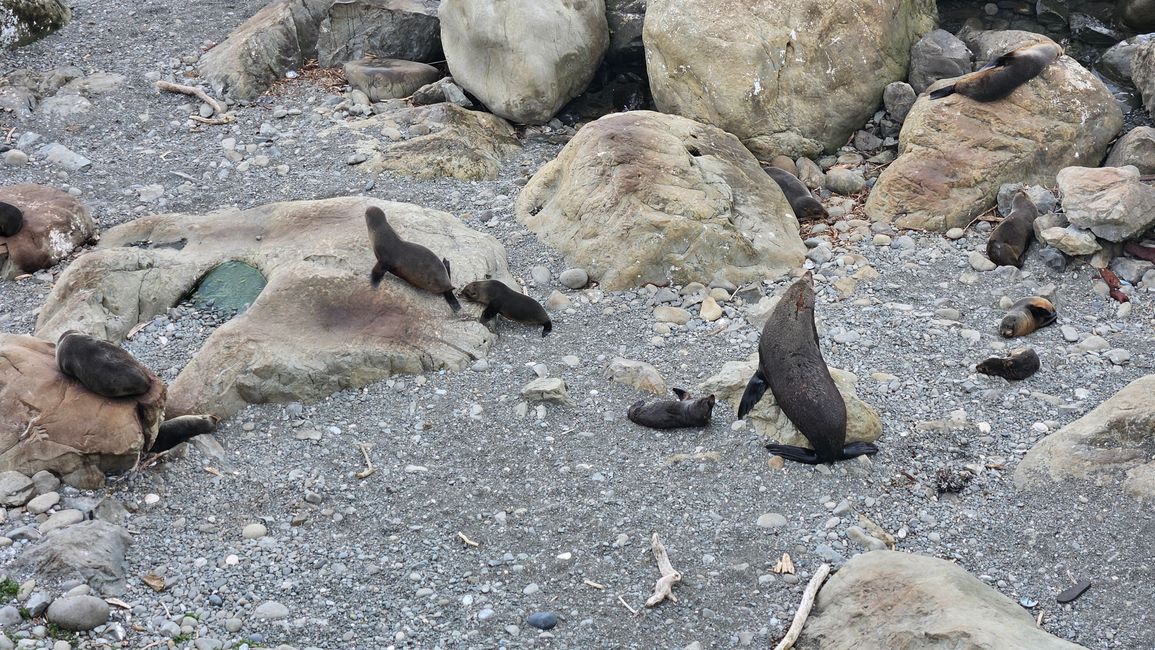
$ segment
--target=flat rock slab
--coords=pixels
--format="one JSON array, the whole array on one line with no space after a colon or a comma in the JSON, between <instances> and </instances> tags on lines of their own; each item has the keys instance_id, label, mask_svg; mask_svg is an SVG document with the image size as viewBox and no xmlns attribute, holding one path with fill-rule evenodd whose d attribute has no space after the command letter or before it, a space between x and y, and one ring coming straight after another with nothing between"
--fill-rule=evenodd
<instances>
[{"instance_id":1,"label":"flat rock slab","mask_svg":"<svg viewBox=\"0 0 1155 650\"><path fill-rule=\"evenodd\" d=\"M1004 650L1012 648L1039 650L1074 650L1083 647L1051 635L1036 626L1034 619L1028 611L949 561L893 551L877 550L853 557L822 588L796 647L800 650L855 650L863 648L885 648L889 650Z\"/></svg>"},{"instance_id":2,"label":"flat rock slab","mask_svg":"<svg viewBox=\"0 0 1155 650\"><path fill-rule=\"evenodd\" d=\"M423 63L399 59L385 59L372 56L368 56L352 61L346 62L343 67L347 81L354 89L361 90L372 102L407 97L422 87L439 79L442 75L437 68Z\"/></svg>"},{"instance_id":3,"label":"flat rock slab","mask_svg":"<svg viewBox=\"0 0 1155 650\"><path fill-rule=\"evenodd\" d=\"M542 167L522 190L515 205L517 218L545 242L563 252L570 265L585 268L591 279L612 291L653 284L708 282L720 277L735 285L779 276L802 263L806 251L798 234L798 223L780 188L765 174L752 154L730 133L686 118L649 111L635 111L608 115L584 126L553 160Z\"/></svg>"},{"instance_id":4,"label":"flat rock slab","mask_svg":"<svg viewBox=\"0 0 1155 650\"><path fill-rule=\"evenodd\" d=\"M1155 375L1148 375L1132 382L1108 400L1081 418L1037 442L1019 464L1014 475L1015 484L1021 488L1044 489L1053 483L1074 479L1096 481L1114 481L1113 477L1122 474L1122 486L1125 491L1143 501L1155 501L1155 461L1151 460L1155 447Z\"/></svg>"},{"instance_id":5,"label":"flat rock slab","mask_svg":"<svg viewBox=\"0 0 1155 650\"><path fill-rule=\"evenodd\" d=\"M16 206L24 212L24 228L11 237L0 236L0 280L12 278L22 273L29 273L55 265L80 245L91 239L94 233L94 226L87 209L79 200L60 190L39 185L24 184L0 187L0 201Z\"/></svg>"},{"instance_id":6,"label":"flat rock slab","mask_svg":"<svg viewBox=\"0 0 1155 650\"><path fill-rule=\"evenodd\" d=\"M162 313L187 295L209 270L224 262L241 259L261 270L268 282L247 311L217 329L170 387L167 416L212 413L225 418L250 403L320 399L338 390L360 386L398 372L417 373L439 368L459 368L488 351L493 335L476 320L452 314L441 296L421 291L390 274L376 291L369 286L368 273L375 262L363 216L368 205L380 206L403 239L418 242L451 261L455 287L489 277L512 283L503 247L495 238L470 230L449 214L405 204L350 197L324 200L276 203L245 210L228 209L202 216L171 214L146 217L107 231L97 249L77 259L56 284L37 320L37 334L50 337L73 328L118 342L137 323Z\"/></svg>"},{"instance_id":7,"label":"flat rock slab","mask_svg":"<svg viewBox=\"0 0 1155 650\"><path fill-rule=\"evenodd\" d=\"M12 563L12 568L20 570L30 570L35 574L38 583L63 581L79 579L99 592L111 595L121 595L125 588L125 554L133 539L124 527L97 520L91 520L53 532L25 551Z\"/></svg>"},{"instance_id":8,"label":"flat rock slab","mask_svg":"<svg viewBox=\"0 0 1155 650\"><path fill-rule=\"evenodd\" d=\"M43 470L51 471L76 487L95 488L102 486L104 473L124 471L134 466L142 452L151 446L163 416L166 394L165 384L154 376L152 388L144 395L125 398L107 398L91 392L76 380L60 372L55 361L55 344L32 336L0 334L0 451L0 471L17 471L29 476Z\"/></svg>"}]
</instances>

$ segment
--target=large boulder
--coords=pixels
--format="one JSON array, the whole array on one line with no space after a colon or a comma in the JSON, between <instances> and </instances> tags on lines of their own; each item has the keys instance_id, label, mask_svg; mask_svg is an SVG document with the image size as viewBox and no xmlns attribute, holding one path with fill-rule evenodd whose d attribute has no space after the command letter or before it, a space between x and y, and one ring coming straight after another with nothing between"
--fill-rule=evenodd
<instances>
[{"instance_id":1,"label":"large boulder","mask_svg":"<svg viewBox=\"0 0 1155 650\"><path fill-rule=\"evenodd\" d=\"M1132 82L1141 94L1145 107L1149 114L1155 115L1155 40L1151 40L1138 46L1134 52L1131 61L1131 72Z\"/></svg>"},{"instance_id":2,"label":"large boulder","mask_svg":"<svg viewBox=\"0 0 1155 650\"><path fill-rule=\"evenodd\" d=\"M71 15L70 9L59 0L0 0L0 49L21 46L32 42L58 29L69 22Z\"/></svg>"},{"instance_id":3,"label":"large boulder","mask_svg":"<svg viewBox=\"0 0 1155 650\"><path fill-rule=\"evenodd\" d=\"M646 58L651 90L658 110L712 124L738 136L760 159L769 160L778 154L812 157L840 146L877 110L887 84L905 79L912 44L933 28L937 17L934 0L843 0L835 12L827 0L648 0L644 26Z\"/></svg>"},{"instance_id":4,"label":"large boulder","mask_svg":"<svg viewBox=\"0 0 1155 650\"><path fill-rule=\"evenodd\" d=\"M1135 166L1142 175L1155 174L1155 128L1147 126L1140 126L1133 129L1117 140L1107 158L1103 163L1104 167L1121 167L1129 165Z\"/></svg>"},{"instance_id":5,"label":"large boulder","mask_svg":"<svg viewBox=\"0 0 1155 650\"><path fill-rule=\"evenodd\" d=\"M935 29L924 36L911 47L910 71L908 81L917 94L921 94L933 83L941 79L956 77L972 71L971 53L963 41L951 33L941 29Z\"/></svg>"},{"instance_id":6,"label":"large boulder","mask_svg":"<svg viewBox=\"0 0 1155 650\"><path fill-rule=\"evenodd\" d=\"M1068 56L1063 56L1037 77L1015 90L1008 98L992 102L978 102L958 94L931 101L927 95L920 96L908 116L900 133L899 156L880 176L867 201L865 211L875 221L892 221L900 227L934 230L962 227L995 204L999 187L1006 183L1053 185L1059 169L1076 164L1094 165L1103 159L1108 146L1122 126L1122 114L1114 98L1100 80ZM986 32L967 43L981 60L1046 38L1024 32ZM948 82L940 81L931 89Z\"/></svg>"},{"instance_id":7,"label":"large boulder","mask_svg":"<svg viewBox=\"0 0 1155 650\"><path fill-rule=\"evenodd\" d=\"M86 583L98 592L113 595L123 594L125 587L125 556L133 538L123 527L102 521L92 520L54 531L19 556L12 565L16 570L33 572L39 582L61 582L79 580Z\"/></svg>"},{"instance_id":8,"label":"large boulder","mask_svg":"<svg viewBox=\"0 0 1155 650\"><path fill-rule=\"evenodd\" d=\"M190 294L204 275L225 261L242 260L260 270L268 283L248 309L215 331L171 385L166 415L212 413L225 418L250 403L320 399L340 389L357 387L398 372L418 373L444 367L459 368L486 352L494 336L476 320L453 317L441 296L419 290L390 274L376 291L369 286L368 271L376 262L369 244L364 215L368 205L380 206L402 238L425 245L451 262L455 287L488 277L514 284L508 273L504 249L495 238L470 230L449 214L412 205L357 198L276 203L245 210L227 209L202 216L173 214L145 217L109 230L96 250L78 258L59 279L38 318L37 333L50 338L67 329L76 329L114 341L122 339L136 323L152 318Z\"/></svg>"},{"instance_id":9,"label":"large boulder","mask_svg":"<svg viewBox=\"0 0 1155 650\"><path fill-rule=\"evenodd\" d=\"M32 336L0 334L0 451L0 471L18 471L30 476L41 470L51 471L78 487L99 488L105 473L121 472L132 468L155 439L164 411L166 392L163 382L152 375L152 388L144 395L127 398L106 398L90 391L76 380L60 372L55 359L55 344Z\"/></svg>"},{"instance_id":10,"label":"large boulder","mask_svg":"<svg viewBox=\"0 0 1155 650\"><path fill-rule=\"evenodd\" d=\"M1106 50L1095 64L1095 69L1113 81L1129 85L1133 85L1131 66L1134 55L1139 46L1155 40L1155 33L1137 35L1118 43Z\"/></svg>"},{"instance_id":11,"label":"large boulder","mask_svg":"<svg viewBox=\"0 0 1155 650\"><path fill-rule=\"evenodd\" d=\"M644 55L642 35L647 0L605 0L607 21L610 39L607 58L619 60L641 59Z\"/></svg>"},{"instance_id":12,"label":"large boulder","mask_svg":"<svg viewBox=\"0 0 1155 650\"><path fill-rule=\"evenodd\" d=\"M1118 0L1118 14L1123 23L1136 31L1145 32L1155 31L1155 0Z\"/></svg>"},{"instance_id":13,"label":"large boulder","mask_svg":"<svg viewBox=\"0 0 1155 650\"><path fill-rule=\"evenodd\" d=\"M889 650L1002 650L1013 648L1040 650L1076 650L1083 647L1048 634L1037 626L1031 613L950 561L893 551L877 550L853 557L822 588L796 647L800 650L847 650L863 648L885 648Z\"/></svg>"},{"instance_id":14,"label":"large boulder","mask_svg":"<svg viewBox=\"0 0 1155 650\"><path fill-rule=\"evenodd\" d=\"M544 165L519 194L515 207L517 217L544 241L564 253L571 265L582 267L606 289L621 289L648 284L707 282L720 276L735 285L780 275L802 263L805 249L798 235L798 224L783 194L737 138L717 128L684 118L647 111L610 114L583 127L554 160Z\"/></svg>"},{"instance_id":15,"label":"large boulder","mask_svg":"<svg viewBox=\"0 0 1155 650\"><path fill-rule=\"evenodd\" d=\"M1140 181L1140 173L1134 166L1097 168L1079 167L1066 167L1057 174L1056 182L1063 199L1064 215L1072 225L1089 230L1102 239L1117 242L1135 238L1145 233L1155 222L1155 188Z\"/></svg>"},{"instance_id":16,"label":"large boulder","mask_svg":"<svg viewBox=\"0 0 1155 650\"><path fill-rule=\"evenodd\" d=\"M441 60L440 26L437 14L439 0L334 0L319 26L319 33L316 46L318 62L322 67L333 67L369 54L380 57L422 62Z\"/></svg>"},{"instance_id":17,"label":"large boulder","mask_svg":"<svg viewBox=\"0 0 1155 650\"><path fill-rule=\"evenodd\" d=\"M1132 382L1118 393L1084 416L1036 443L1019 464L1014 475L1015 484L1021 488L1044 488L1054 483L1075 479L1101 482L1122 474L1123 490L1146 502L1155 499L1155 409L1151 396L1155 390L1155 375L1148 375Z\"/></svg>"},{"instance_id":18,"label":"large boulder","mask_svg":"<svg viewBox=\"0 0 1155 650\"><path fill-rule=\"evenodd\" d=\"M456 82L476 97L495 114L517 123L540 124L547 122L569 101L581 93L590 82L608 46L609 37L604 0L577 2L570 0L541 0L529 3L508 2L503 0L443 0L439 10L442 39L447 64Z\"/></svg>"},{"instance_id":19,"label":"large boulder","mask_svg":"<svg viewBox=\"0 0 1155 650\"><path fill-rule=\"evenodd\" d=\"M22 273L29 273L55 265L79 246L91 239L94 233L94 226L87 208L79 200L60 190L39 185L26 184L0 187L0 201L16 206L23 212L24 227L11 237L0 236L0 280L10 279Z\"/></svg>"}]
</instances>

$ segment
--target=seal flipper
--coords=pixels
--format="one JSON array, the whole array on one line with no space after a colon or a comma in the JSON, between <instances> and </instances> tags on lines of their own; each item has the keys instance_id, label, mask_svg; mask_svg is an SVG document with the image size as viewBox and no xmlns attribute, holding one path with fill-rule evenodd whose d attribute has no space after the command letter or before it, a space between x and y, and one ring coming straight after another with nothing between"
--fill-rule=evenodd
<instances>
[{"instance_id":1,"label":"seal flipper","mask_svg":"<svg viewBox=\"0 0 1155 650\"><path fill-rule=\"evenodd\" d=\"M490 320L495 319L499 312L498 307L493 303L488 303L485 307L479 319L483 323Z\"/></svg>"},{"instance_id":2,"label":"seal flipper","mask_svg":"<svg viewBox=\"0 0 1155 650\"><path fill-rule=\"evenodd\" d=\"M451 308L453 312L457 312L462 308L458 300L451 289L442 294L447 302Z\"/></svg>"},{"instance_id":3,"label":"seal flipper","mask_svg":"<svg viewBox=\"0 0 1155 650\"><path fill-rule=\"evenodd\" d=\"M442 258L442 262L448 276L451 278L451 267L450 263L447 258Z\"/></svg>"},{"instance_id":4,"label":"seal flipper","mask_svg":"<svg viewBox=\"0 0 1155 650\"><path fill-rule=\"evenodd\" d=\"M1026 305L1027 310L1036 321L1036 330L1051 325L1057 321L1057 311L1033 304Z\"/></svg>"},{"instance_id":5,"label":"seal flipper","mask_svg":"<svg viewBox=\"0 0 1155 650\"><path fill-rule=\"evenodd\" d=\"M692 395L683 389L679 388L671 388L672 392L677 396L680 401L692 399Z\"/></svg>"},{"instance_id":6,"label":"seal flipper","mask_svg":"<svg viewBox=\"0 0 1155 650\"><path fill-rule=\"evenodd\" d=\"M821 463L816 451L801 447L788 445L774 444L767 444L766 447L771 453L792 461L798 462L811 465L816 465Z\"/></svg>"},{"instance_id":7,"label":"seal flipper","mask_svg":"<svg viewBox=\"0 0 1155 650\"><path fill-rule=\"evenodd\" d=\"M378 261L371 270L370 279L371 286L375 289L379 286L387 271L384 264Z\"/></svg>"},{"instance_id":8,"label":"seal flipper","mask_svg":"<svg viewBox=\"0 0 1155 650\"><path fill-rule=\"evenodd\" d=\"M759 367L749 381L745 389L741 399L738 411L738 418L741 419L745 417L761 399L769 386L765 376L762 371L761 367Z\"/></svg>"},{"instance_id":9,"label":"seal flipper","mask_svg":"<svg viewBox=\"0 0 1155 650\"><path fill-rule=\"evenodd\" d=\"M845 460L864 455L872 455L879 452L878 447L872 443L862 442L853 442L844 446L838 460Z\"/></svg>"},{"instance_id":10,"label":"seal flipper","mask_svg":"<svg viewBox=\"0 0 1155 650\"><path fill-rule=\"evenodd\" d=\"M929 96L931 100L943 98L955 93L955 88L954 83L950 85L931 92Z\"/></svg>"},{"instance_id":11,"label":"seal flipper","mask_svg":"<svg viewBox=\"0 0 1155 650\"><path fill-rule=\"evenodd\" d=\"M542 336L543 338L552 332L552 320L547 320L543 325Z\"/></svg>"}]
</instances>

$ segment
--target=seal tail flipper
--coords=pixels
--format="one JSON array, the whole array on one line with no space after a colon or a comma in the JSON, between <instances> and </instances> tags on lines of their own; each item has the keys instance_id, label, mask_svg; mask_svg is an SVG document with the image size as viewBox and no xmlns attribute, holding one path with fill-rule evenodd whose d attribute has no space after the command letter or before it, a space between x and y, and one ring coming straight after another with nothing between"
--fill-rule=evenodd
<instances>
[{"instance_id":1,"label":"seal tail flipper","mask_svg":"<svg viewBox=\"0 0 1155 650\"><path fill-rule=\"evenodd\" d=\"M1028 310L1037 322L1037 328L1049 326L1057 321L1057 311L1043 307L1037 306L1032 304L1027 306Z\"/></svg>"},{"instance_id":2,"label":"seal tail flipper","mask_svg":"<svg viewBox=\"0 0 1155 650\"><path fill-rule=\"evenodd\" d=\"M442 294L447 302L451 308L453 312L457 312L461 310L461 306L458 300L451 289Z\"/></svg>"},{"instance_id":3,"label":"seal tail flipper","mask_svg":"<svg viewBox=\"0 0 1155 650\"><path fill-rule=\"evenodd\" d=\"M768 388L768 384L765 377L760 367L751 378L748 383L742 396L737 414L739 419L743 418L749 413L762 397Z\"/></svg>"},{"instance_id":4,"label":"seal tail flipper","mask_svg":"<svg viewBox=\"0 0 1155 650\"><path fill-rule=\"evenodd\" d=\"M769 444L765 446L771 453L792 461L813 465L821 464L816 451L796 446L776 444Z\"/></svg>"},{"instance_id":5,"label":"seal tail flipper","mask_svg":"<svg viewBox=\"0 0 1155 650\"><path fill-rule=\"evenodd\" d=\"M949 85L931 92L929 96L931 100L939 99L950 95L955 92L955 88L954 84Z\"/></svg>"},{"instance_id":6,"label":"seal tail flipper","mask_svg":"<svg viewBox=\"0 0 1155 650\"><path fill-rule=\"evenodd\" d=\"M692 399L691 395L683 389L679 388L671 388L672 391L677 397L680 401Z\"/></svg>"},{"instance_id":7,"label":"seal tail flipper","mask_svg":"<svg viewBox=\"0 0 1155 650\"><path fill-rule=\"evenodd\" d=\"M442 262L446 271L447 275L451 278L451 267L450 263L447 258L442 258Z\"/></svg>"},{"instance_id":8,"label":"seal tail flipper","mask_svg":"<svg viewBox=\"0 0 1155 650\"><path fill-rule=\"evenodd\" d=\"M372 268L370 275L370 280L371 286L375 289L379 286L386 272L383 264L379 262Z\"/></svg>"},{"instance_id":9,"label":"seal tail flipper","mask_svg":"<svg viewBox=\"0 0 1155 650\"><path fill-rule=\"evenodd\" d=\"M838 459L843 460L850 459L858 456L867 455L873 455L879 452L878 447L872 443L862 442L854 442L844 446Z\"/></svg>"},{"instance_id":10,"label":"seal tail flipper","mask_svg":"<svg viewBox=\"0 0 1155 650\"><path fill-rule=\"evenodd\" d=\"M552 320L547 320L543 325L542 336L543 338L552 332Z\"/></svg>"}]
</instances>

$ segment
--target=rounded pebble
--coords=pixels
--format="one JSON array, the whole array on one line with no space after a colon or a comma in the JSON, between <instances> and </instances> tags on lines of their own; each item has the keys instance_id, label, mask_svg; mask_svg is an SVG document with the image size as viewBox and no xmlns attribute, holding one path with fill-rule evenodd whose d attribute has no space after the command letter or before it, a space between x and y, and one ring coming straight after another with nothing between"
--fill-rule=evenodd
<instances>
[{"instance_id":1,"label":"rounded pebble","mask_svg":"<svg viewBox=\"0 0 1155 650\"><path fill-rule=\"evenodd\" d=\"M557 617L553 613L547 612L533 612L527 619L527 623L531 626L541 630L549 630L556 626L557 622Z\"/></svg>"}]
</instances>

